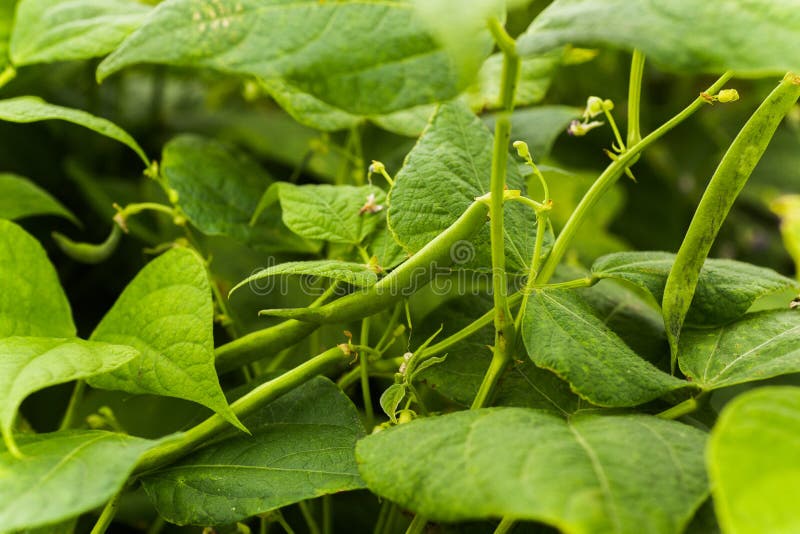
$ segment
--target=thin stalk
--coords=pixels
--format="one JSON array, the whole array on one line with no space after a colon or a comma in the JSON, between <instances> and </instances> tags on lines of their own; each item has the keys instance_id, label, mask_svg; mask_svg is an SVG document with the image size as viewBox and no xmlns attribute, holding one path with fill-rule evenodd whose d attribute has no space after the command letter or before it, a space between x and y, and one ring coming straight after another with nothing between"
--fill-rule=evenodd
<instances>
[{"instance_id":1,"label":"thin stalk","mask_svg":"<svg viewBox=\"0 0 800 534\"><path fill-rule=\"evenodd\" d=\"M160 534L160 533L165 525L165 520L160 516L156 516L156 517L148 529L146 534Z\"/></svg>"},{"instance_id":2,"label":"thin stalk","mask_svg":"<svg viewBox=\"0 0 800 534\"><path fill-rule=\"evenodd\" d=\"M82 400L86 385L83 380L77 380L74 387L66 410L58 430L66 430L72 427L75 423L76 411L78 406Z\"/></svg>"},{"instance_id":3,"label":"thin stalk","mask_svg":"<svg viewBox=\"0 0 800 534\"><path fill-rule=\"evenodd\" d=\"M8 65L0 74L0 87L4 86L16 77L16 69L12 65Z\"/></svg>"},{"instance_id":4,"label":"thin stalk","mask_svg":"<svg viewBox=\"0 0 800 534\"><path fill-rule=\"evenodd\" d=\"M641 141L640 124L640 109L642 80L645 61L645 56L640 50L635 49L632 57L629 82L628 99L628 114L627 145L629 149Z\"/></svg>"},{"instance_id":5,"label":"thin stalk","mask_svg":"<svg viewBox=\"0 0 800 534\"><path fill-rule=\"evenodd\" d=\"M308 505L307 501L300 501L298 505L306 523L310 534L321 534L319 527Z\"/></svg>"},{"instance_id":6,"label":"thin stalk","mask_svg":"<svg viewBox=\"0 0 800 534\"><path fill-rule=\"evenodd\" d=\"M91 534L104 534L112 522L117 511L121 495L124 490L121 490L120 492L113 496L111 500L106 504L94 526L91 531Z\"/></svg>"},{"instance_id":7,"label":"thin stalk","mask_svg":"<svg viewBox=\"0 0 800 534\"><path fill-rule=\"evenodd\" d=\"M494 534L508 534L514 527L516 523L516 520L509 518L503 518L494 531Z\"/></svg>"},{"instance_id":8,"label":"thin stalk","mask_svg":"<svg viewBox=\"0 0 800 534\"><path fill-rule=\"evenodd\" d=\"M505 267L504 228L503 211L507 161L511 127L510 116L514 106L514 98L519 77L520 59L516 50L516 43L507 33L497 18L492 17L489 21L489 29L503 54L501 89L503 110L496 121L494 137L490 184L490 240L492 259L495 339L492 362L483 380L472 407L477 408L490 402L499 376L511 360L510 346L514 339L514 325L508 301L508 287Z\"/></svg>"},{"instance_id":9,"label":"thin stalk","mask_svg":"<svg viewBox=\"0 0 800 534\"><path fill-rule=\"evenodd\" d=\"M626 148L620 132L614 119L609 110L604 107L603 110L606 117L611 127L618 145L619 151L624 152Z\"/></svg>"},{"instance_id":10,"label":"thin stalk","mask_svg":"<svg viewBox=\"0 0 800 534\"><path fill-rule=\"evenodd\" d=\"M692 397L655 415L660 418L672 420L692 413L698 409L704 396L704 392L695 397Z\"/></svg>"},{"instance_id":11,"label":"thin stalk","mask_svg":"<svg viewBox=\"0 0 800 534\"><path fill-rule=\"evenodd\" d=\"M406 531L406 534L420 534L424 531L427 521L422 515L417 514L413 519L410 524Z\"/></svg>"},{"instance_id":12,"label":"thin stalk","mask_svg":"<svg viewBox=\"0 0 800 534\"><path fill-rule=\"evenodd\" d=\"M287 534L295 534L293 529L288 523L280 510L278 510L276 516L276 520L281 526Z\"/></svg>"},{"instance_id":13,"label":"thin stalk","mask_svg":"<svg viewBox=\"0 0 800 534\"><path fill-rule=\"evenodd\" d=\"M359 351L360 371L360 376L361 386L366 418L366 426L369 432L374 426L375 419L369 383L369 360L366 350ZM370 317L365 317L362 322L360 337L360 344L365 347L369 347L369 339Z\"/></svg>"},{"instance_id":14,"label":"thin stalk","mask_svg":"<svg viewBox=\"0 0 800 534\"><path fill-rule=\"evenodd\" d=\"M382 355L391 345L394 341L394 337L393 335L403 309L403 302L396 303L396 305L382 335L375 348Z\"/></svg>"},{"instance_id":15,"label":"thin stalk","mask_svg":"<svg viewBox=\"0 0 800 534\"><path fill-rule=\"evenodd\" d=\"M328 495L322 496L322 528L323 534L332 534L333 530L332 496Z\"/></svg>"},{"instance_id":16,"label":"thin stalk","mask_svg":"<svg viewBox=\"0 0 800 534\"><path fill-rule=\"evenodd\" d=\"M334 364L347 362L350 356L337 346L314 357L304 363L274 379L259 386L232 404L231 409L241 419L278 397L326 370ZM223 430L230 428L230 423L219 415L215 414L182 434L177 438L152 449L143 455L136 467L135 474L139 474L159 467L180 458Z\"/></svg>"},{"instance_id":17,"label":"thin stalk","mask_svg":"<svg viewBox=\"0 0 800 534\"><path fill-rule=\"evenodd\" d=\"M390 503L389 511L387 513L386 519L383 525L382 534L393 534L393 529L399 510L398 506L394 503Z\"/></svg>"},{"instance_id":18,"label":"thin stalk","mask_svg":"<svg viewBox=\"0 0 800 534\"><path fill-rule=\"evenodd\" d=\"M383 500L383 502L381 503L378 515L375 525L373 529L373 534L382 534L387 519L391 508L392 503L387 500Z\"/></svg>"},{"instance_id":19,"label":"thin stalk","mask_svg":"<svg viewBox=\"0 0 800 534\"><path fill-rule=\"evenodd\" d=\"M537 227L537 231L530 273L523 292L523 297L521 305L516 317L515 326L516 331L519 331L527 304L528 299L532 291L532 288L535 283L542 264L542 252L545 233L549 218L546 212L536 212Z\"/></svg>"},{"instance_id":20,"label":"thin stalk","mask_svg":"<svg viewBox=\"0 0 800 534\"><path fill-rule=\"evenodd\" d=\"M694 113L707 102L702 96L698 96L690 105L643 139L633 147L630 147L608 166L589 189L571 215L558 237L537 279L537 283L546 283L553 274L556 268L571 245L576 233L588 213L640 153L650 145ZM705 92L709 94L716 94L734 74L731 70L724 74L710 87Z\"/></svg>"}]
</instances>

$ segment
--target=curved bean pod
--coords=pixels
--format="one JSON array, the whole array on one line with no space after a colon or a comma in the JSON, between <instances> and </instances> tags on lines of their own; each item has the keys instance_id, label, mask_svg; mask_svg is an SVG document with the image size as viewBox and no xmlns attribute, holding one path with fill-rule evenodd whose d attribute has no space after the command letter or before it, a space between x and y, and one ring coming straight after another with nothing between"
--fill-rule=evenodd
<instances>
[{"instance_id":1,"label":"curved bean pod","mask_svg":"<svg viewBox=\"0 0 800 534\"><path fill-rule=\"evenodd\" d=\"M717 168L706 189L696 211L667 280L662 303L662 311L671 348L671 364L673 373L677 359L677 345L683 323L693 298L701 268L716 237L735 200L765 151L778 126L800 97L800 75L788 73L781 82L763 102L743 127L731 145Z\"/></svg>"},{"instance_id":2,"label":"curved bean pod","mask_svg":"<svg viewBox=\"0 0 800 534\"><path fill-rule=\"evenodd\" d=\"M332 323L352 321L372 315L390 306L404 297L409 296L430 281L434 274L435 268L448 266L452 263L451 248L457 242L468 239L485 223L489 208L488 204L482 200L475 200L456 221L419 251L371 288L356 292L318 308L306 308L262 310L259 314L295 319L302 321L317 323Z\"/></svg>"}]
</instances>

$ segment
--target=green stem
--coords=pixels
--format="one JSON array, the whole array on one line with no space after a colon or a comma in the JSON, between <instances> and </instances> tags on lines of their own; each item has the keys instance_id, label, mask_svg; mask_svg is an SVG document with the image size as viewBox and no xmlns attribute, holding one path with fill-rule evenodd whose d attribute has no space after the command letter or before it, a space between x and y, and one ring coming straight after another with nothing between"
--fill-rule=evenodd
<instances>
[{"instance_id":1,"label":"green stem","mask_svg":"<svg viewBox=\"0 0 800 534\"><path fill-rule=\"evenodd\" d=\"M281 526L287 534L296 534L292 528L288 523L280 510L278 510L276 514L276 520Z\"/></svg>"},{"instance_id":2,"label":"green stem","mask_svg":"<svg viewBox=\"0 0 800 534\"><path fill-rule=\"evenodd\" d=\"M406 531L406 534L421 534L424 530L427 523L427 519L421 515L417 514L413 519L410 524Z\"/></svg>"},{"instance_id":3,"label":"green stem","mask_svg":"<svg viewBox=\"0 0 800 534\"><path fill-rule=\"evenodd\" d=\"M642 79L645 61L645 56L640 50L634 49L632 58L629 81L628 102L628 116L627 145L629 149L641 141L640 124L640 110Z\"/></svg>"},{"instance_id":4,"label":"green stem","mask_svg":"<svg viewBox=\"0 0 800 534\"><path fill-rule=\"evenodd\" d=\"M587 214L641 152L654 142L690 116L707 102L703 97L698 96L690 105L643 139L633 147L631 147L610 164L589 189L571 215L558 237L537 279L537 283L546 283L553 274L556 268L571 245L576 234ZM710 94L716 94L734 74L729 70L705 91Z\"/></svg>"},{"instance_id":5,"label":"green stem","mask_svg":"<svg viewBox=\"0 0 800 534\"><path fill-rule=\"evenodd\" d=\"M83 380L77 380L74 387L66 410L58 430L66 430L72 427L75 423L76 411L78 406L82 400L86 385Z\"/></svg>"},{"instance_id":6,"label":"green stem","mask_svg":"<svg viewBox=\"0 0 800 534\"><path fill-rule=\"evenodd\" d=\"M694 412L699 408L701 399L704 397L704 392L695 397L692 397L655 415L658 417L664 419L673 420L683 416Z\"/></svg>"},{"instance_id":7,"label":"green stem","mask_svg":"<svg viewBox=\"0 0 800 534\"><path fill-rule=\"evenodd\" d=\"M508 534L514 527L516 523L516 520L507 517L503 518L494 531L494 534Z\"/></svg>"},{"instance_id":8,"label":"green stem","mask_svg":"<svg viewBox=\"0 0 800 534\"><path fill-rule=\"evenodd\" d=\"M104 534L112 522L117 511L121 495L124 490L120 490L104 507L101 514L92 529L90 534Z\"/></svg>"},{"instance_id":9,"label":"green stem","mask_svg":"<svg viewBox=\"0 0 800 534\"><path fill-rule=\"evenodd\" d=\"M401 314L404 306L403 302L398 302L395 307L382 335L375 347L378 352L382 355L392 344L396 336L394 334Z\"/></svg>"},{"instance_id":10,"label":"green stem","mask_svg":"<svg viewBox=\"0 0 800 534\"><path fill-rule=\"evenodd\" d=\"M368 431L371 431L374 426L375 419L369 383L369 359L366 351L362 350L359 353L361 386L366 418L366 426ZM370 318L366 317L362 321L360 340L361 345L365 347L369 347L369 338Z\"/></svg>"},{"instance_id":11,"label":"green stem","mask_svg":"<svg viewBox=\"0 0 800 534\"><path fill-rule=\"evenodd\" d=\"M546 212L536 212L537 230L533 255L530 271L523 293L523 299L515 321L515 329L519 332L529 296L536 281L542 262L542 251L545 233L549 218Z\"/></svg>"},{"instance_id":12,"label":"green stem","mask_svg":"<svg viewBox=\"0 0 800 534\"><path fill-rule=\"evenodd\" d=\"M303 516L306 522L310 534L321 534L319 527L306 501L300 501L298 505Z\"/></svg>"},{"instance_id":13,"label":"green stem","mask_svg":"<svg viewBox=\"0 0 800 534\"><path fill-rule=\"evenodd\" d=\"M16 77L16 70L13 66L9 64L5 68L0 74L0 87L4 86Z\"/></svg>"},{"instance_id":14,"label":"green stem","mask_svg":"<svg viewBox=\"0 0 800 534\"><path fill-rule=\"evenodd\" d=\"M326 370L334 364L347 362L350 358L338 345L314 357L304 363L272 380L259 386L232 404L231 409L241 420L264 405ZM143 455L134 472L139 474L165 465L183 456L223 430L229 428L230 424L222 416L215 414L182 434L177 438L152 449Z\"/></svg>"},{"instance_id":15,"label":"green stem","mask_svg":"<svg viewBox=\"0 0 800 534\"><path fill-rule=\"evenodd\" d=\"M609 110L604 107L603 111L611 127L618 145L619 151L624 152L626 148L624 141L623 141L619 130L614 119Z\"/></svg>"},{"instance_id":16,"label":"green stem","mask_svg":"<svg viewBox=\"0 0 800 534\"><path fill-rule=\"evenodd\" d=\"M494 307L495 340L491 365L484 378L472 407L477 408L489 403L499 377L511 360L510 347L514 339L514 325L508 301L508 286L505 265L505 248L503 210L508 152L511 128L510 115L514 106L514 98L519 77L520 59L516 50L516 44L496 18L492 17L489 21L489 28L503 55L501 90L503 110L498 117L495 126L490 183L490 239L492 263L492 276Z\"/></svg>"},{"instance_id":17,"label":"green stem","mask_svg":"<svg viewBox=\"0 0 800 534\"><path fill-rule=\"evenodd\" d=\"M160 534L160 533L165 525L165 520L161 516L157 516L152 523L148 529L146 534Z\"/></svg>"},{"instance_id":18,"label":"green stem","mask_svg":"<svg viewBox=\"0 0 800 534\"><path fill-rule=\"evenodd\" d=\"M375 525L373 529L373 534L383 534L384 526L388 517L392 504L389 500L383 500L380 507L377 519Z\"/></svg>"},{"instance_id":19,"label":"green stem","mask_svg":"<svg viewBox=\"0 0 800 534\"><path fill-rule=\"evenodd\" d=\"M322 497L322 514L323 518L322 523L322 528L323 534L333 534L333 523L332 502L332 498L329 494Z\"/></svg>"}]
</instances>

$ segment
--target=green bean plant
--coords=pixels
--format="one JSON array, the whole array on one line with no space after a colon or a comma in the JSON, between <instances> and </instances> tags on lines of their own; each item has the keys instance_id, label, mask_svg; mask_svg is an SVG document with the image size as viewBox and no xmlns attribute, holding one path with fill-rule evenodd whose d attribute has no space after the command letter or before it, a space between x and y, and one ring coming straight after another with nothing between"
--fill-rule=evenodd
<instances>
[{"instance_id":1,"label":"green bean plant","mask_svg":"<svg viewBox=\"0 0 800 534\"><path fill-rule=\"evenodd\" d=\"M790 270L800 262L799 162L800 2L796 0L644 1L640 0L0 0L0 171L0 532L375 532L757 533L800 532L796 499L800 485L800 285ZM732 244L744 232L761 245L748 255Z\"/></svg>"}]
</instances>

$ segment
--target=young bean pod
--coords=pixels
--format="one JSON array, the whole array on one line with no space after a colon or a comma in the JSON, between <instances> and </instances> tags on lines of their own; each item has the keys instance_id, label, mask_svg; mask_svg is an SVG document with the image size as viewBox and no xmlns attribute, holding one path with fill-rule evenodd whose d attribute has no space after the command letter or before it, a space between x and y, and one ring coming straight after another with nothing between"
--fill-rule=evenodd
<instances>
[{"instance_id":1,"label":"young bean pod","mask_svg":"<svg viewBox=\"0 0 800 534\"><path fill-rule=\"evenodd\" d=\"M316 323L333 323L357 320L374 314L409 296L429 282L437 268L449 266L452 262L451 247L460 241L469 239L486 221L489 208L488 204L482 200L475 200L454 223L397 268L371 288L356 292L318 308L306 308L262 310L259 314L289 318Z\"/></svg>"},{"instance_id":2,"label":"young bean pod","mask_svg":"<svg viewBox=\"0 0 800 534\"><path fill-rule=\"evenodd\" d=\"M102 243L97 244L76 242L64 235L53 231L52 236L58 246L66 255L75 260L82 263L93 264L101 263L110 257L116 249L122 234L121 228L115 223L112 227L110 234Z\"/></svg>"},{"instance_id":3,"label":"young bean pod","mask_svg":"<svg viewBox=\"0 0 800 534\"><path fill-rule=\"evenodd\" d=\"M700 271L714 241L735 200L762 156L781 121L793 107L800 96L800 75L789 73L764 101L745 124L729 148L712 177L699 204L666 282L662 304L662 309L672 354L671 364L673 371L677 360L677 345L681 329L695 292Z\"/></svg>"}]
</instances>

